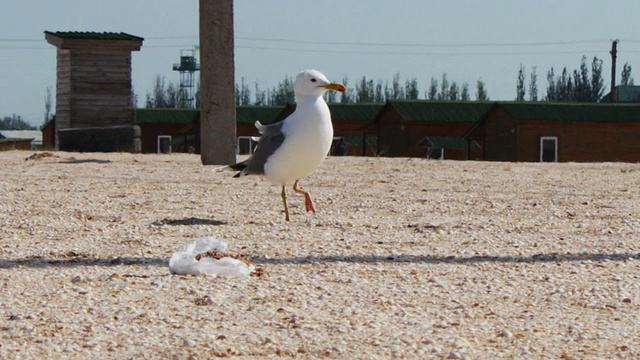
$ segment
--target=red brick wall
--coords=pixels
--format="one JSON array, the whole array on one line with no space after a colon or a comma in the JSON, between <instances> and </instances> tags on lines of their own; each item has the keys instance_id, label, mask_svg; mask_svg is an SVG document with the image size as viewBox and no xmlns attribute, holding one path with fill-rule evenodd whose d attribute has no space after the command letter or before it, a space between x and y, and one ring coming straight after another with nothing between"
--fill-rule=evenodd
<instances>
[{"instance_id":1,"label":"red brick wall","mask_svg":"<svg viewBox=\"0 0 640 360\"><path fill-rule=\"evenodd\" d=\"M30 150L32 141L31 139L17 139L15 140L5 141L1 141L0 144L0 149L3 150Z\"/></svg>"},{"instance_id":2,"label":"red brick wall","mask_svg":"<svg viewBox=\"0 0 640 360\"><path fill-rule=\"evenodd\" d=\"M181 131L189 124L169 124L166 123L162 124L139 124L141 131L141 153L157 153L157 146L158 136L163 135L167 135L172 136L172 139L176 139L182 136ZM189 134L196 134L193 131Z\"/></svg>"},{"instance_id":3,"label":"red brick wall","mask_svg":"<svg viewBox=\"0 0 640 360\"><path fill-rule=\"evenodd\" d=\"M518 127L518 146L517 161L538 162L540 159L540 136L556 136L558 140L558 162L605 162L609 161L640 162L640 123L579 123L557 122L538 122L534 123L520 123Z\"/></svg>"}]
</instances>

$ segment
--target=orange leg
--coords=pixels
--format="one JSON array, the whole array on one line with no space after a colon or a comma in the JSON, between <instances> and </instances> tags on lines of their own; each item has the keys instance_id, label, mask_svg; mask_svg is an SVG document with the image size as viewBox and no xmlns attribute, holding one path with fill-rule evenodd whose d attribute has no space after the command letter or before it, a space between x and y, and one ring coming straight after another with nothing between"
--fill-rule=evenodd
<instances>
[{"instance_id":1,"label":"orange leg","mask_svg":"<svg viewBox=\"0 0 640 360\"><path fill-rule=\"evenodd\" d=\"M315 214L315 210L309 193L298 188L298 181L297 179L294 183L293 188L294 192L301 194L303 194L305 198L305 203L306 211L308 212L313 211Z\"/></svg>"},{"instance_id":2,"label":"orange leg","mask_svg":"<svg viewBox=\"0 0 640 360\"><path fill-rule=\"evenodd\" d=\"M285 186L282 186L282 190L281 195L283 201L285 216L286 221L290 221L287 203L287 197L285 189Z\"/></svg>"}]
</instances>

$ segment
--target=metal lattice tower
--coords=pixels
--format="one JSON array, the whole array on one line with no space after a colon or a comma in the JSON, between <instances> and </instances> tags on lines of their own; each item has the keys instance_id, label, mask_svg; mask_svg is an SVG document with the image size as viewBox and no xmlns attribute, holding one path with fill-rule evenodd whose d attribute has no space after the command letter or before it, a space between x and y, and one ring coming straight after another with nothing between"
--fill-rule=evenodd
<instances>
[{"instance_id":1,"label":"metal lattice tower","mask_svg":"<svg viewBox=\"0 0 640 360\"><path fill-rule=\"evenodd\" d=\"M173 71L180 71L180 83L181 99L186 108L195 108L195 83L194 76L195 72L200 70L200 66L197 62L195 55L195 50L185 49L181 50L180 63L173 65Z\"/></svg>"}]
</instances>

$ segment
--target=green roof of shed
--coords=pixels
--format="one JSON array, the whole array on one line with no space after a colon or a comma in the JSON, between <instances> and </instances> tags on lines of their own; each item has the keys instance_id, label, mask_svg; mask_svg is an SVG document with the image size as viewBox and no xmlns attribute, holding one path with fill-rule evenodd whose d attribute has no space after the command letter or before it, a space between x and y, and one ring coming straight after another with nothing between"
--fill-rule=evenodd
<instances>
[{"instance_id":1,"label":"green roof of shed","mask_svg":"<svg viewBox=\"0 0 640 360\"><path fill-rule=\"evenodd\" d=\"M329 107L333 121L365 120L372 121L383 107L383 104L353 104L331 103Z\"/></svg>"},{"instance_id":2,"label":"green roof of shed","mask_svg":"<svg viewBox=\"0 0 640 360\"><path fill-rule=\"evenodd\" d=\"M68 31L46 31L43 33L50 35L63 39L71 39L94 40L144 40L143 38L122 32L90 32Z\"/></svg>"},{"instance_id":3,"label":"green roof of shed","mask_svg":"<svg viewBox=\"0 0 640 360\"><path fill-rule=\"evenodd\" d=\"M263 124L273 123L286 117L293 109L288 105L286 106L240 106L236 107L236 117L237 123L249 123L253 124L255 121L259 121Z\"/></svg>"},{"instance_id":4,"label":"green roof of shed","mask_svg":"<svg viewBox=\"0 0 640 360\"><path fill-rule=\"evenodd\" d=\"M134 123L139 124L162 123L170 123L185 124L194 123L199 117L200 113L200 109L156 109L138 108L134 110ZM238 106L236 109L236 123L253 123L257 120L264 124L272 123L280 119L287 114L287 107L277 106Z\"/></svg>"},{"instance_id":5,"label":"green roof of shed","mask_svg":"<svg viewBox=\"0 0 640 360\"><path fill-rule=\"evenodd\" d=\"M630 104L616 103L612 104L594 103L563 103L541 102L497 102L498 106L502 108L508 113L517 121L555 121L578 122L640 122L640 104Z\"/></svg>"},{"instance_id":6,"label":"green roof of shed","mask_svg":"<svg viewBox=\"0 0 640 360\"><path fill-rule=\"evenodd\" d=\"M351 103L329 103L328 106L330 110L332 121L368 120L373 120L382 108L385 105L374 103L365 104ZM296 104L290 104L291 108L295 109Z\"/></svg>"},{"instance_id":7,"label":"green roof of shed","mask_svg":"<svg viewBox=\"0 0 640 360\"><path fill-rule=\"evenodd\" d=\"M394 108L404 121L434 121L457 122L473 122L478 120L493 106L494 102L464 101L441 101L419 100L393 100L387 102L387 106Z\"/></svg>"},{"instance_id":8,"label":"green roof of shed","mask_svg":"<svg viewBox=\"0 0 640 360\"><path fill-rule=\"evenodd\" d=\"M31 141L35 139L17 138L0 138L0 143L9 142L22 142Z\"/></svg>"}]
</instances>

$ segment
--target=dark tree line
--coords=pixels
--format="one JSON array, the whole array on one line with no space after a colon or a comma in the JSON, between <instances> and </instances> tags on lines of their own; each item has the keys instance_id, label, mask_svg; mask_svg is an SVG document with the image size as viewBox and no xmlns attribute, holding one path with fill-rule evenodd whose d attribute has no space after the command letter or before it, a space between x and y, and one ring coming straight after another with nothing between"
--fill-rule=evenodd
<instances>
[{"instance_id":1,"label":"dark tree line","mask_svg":"<svg viewBox=\"0 0 640 360\"><path fill-rule=\"evenodd\" d=\"M520 65L517 78L515 101L555 101L596 102L600 100L605 89L603 77L602 60L594 57L589 67L587 58L583 55L579 69L571 71L564 67L561 73L557 75L552 67L547 73L547 81L546 94L542 97L538 95L537 68L532 67L528 77L524 66ZM345 93L327 92L325 96L328 103L383 103L389 100L407 99L412 100L419 99L421 95L416 77L402 81L399 73L396 73L391 81L375 80L364 76L356 81L354 86L345 75L341 82L348 88ZM262 90L256 81L252 91L243 77L235 87L236 105L277 106L295 102L293 77L286 76L276 85ZM442 101L471 101L472 95L467 81L460 84L449 80L445 72L439 79L431 77L428 88L423 94L423 99ZM146 107L169 108L187 108L191 106L183 101L184 97L180 85L165 81L164 76L156 75L153 93L147 93ZM484 82L480 79L475 84L475 101L490 101ZM631 66L626 62L622 69L620 85L634 85L634 80L631 74ZM199 91L196 91L196 107L199 107Z\"/></svg>"},{"instance_id":2,"label":"dark tree line","mask_svg":"<svg viewBox=\"0 0 640 360\"><path fill-rule=\"evenodd\" d=\"M364 76L357 81L354 86L350 86L349 79L345 76L341 82L347 87L347 91L342 93L330 92L325 93L326 101L330 103L383 103L389 100L415 100L421 98L417 78L411 78L401 82L400 73L396 73L391 81L375 80ZM261 89L256 81L253 93L243 77L235 86L236 105L277 106L295 102L294 79L287 76L272 88ZM184 94L178 83L166 82L164 76L157 75L155 79L152 93L147 93L145 107L150 108L189 108L191 104L184 101ZM449 82L446 73L443 73L440 82L432 76L429 89L424 93L424 99L430 100L451 101L459 100L464 101L471 101L471 96L468 83L458 85L455 81ZM478 80L476 84L475 100L482 101L490 100L483 80ZM196 91L196 108L199 107L199 91Z\"/></svg>"},{"instance_id":3,"label":"dark tree line","mask_svg":"<svg viewBox=\"0 0 640 360\"><path fill-rule=\"evenodd\" d=\"M389 100L415 100L421 98L417 78L413 78L401 81L400 73L396 73L390 83L381 79L375 80L364 76L356 81L354 86L350 86L350 80L345 76L341 82L347 87L347 91L342 93L330 92L325 93L327 103L383 103ZM236 105L269 105L276 106L294 102L294 80L290 77L286 77L276 85L265 90L261 89L256 82L253 100L251 92L243 77L240 84L236 84ZM464 82L461 86L454 82L449 82L446 74L443 74L440 85L435 78L431 79L430 89L424 93L424 98L430 100L457 100L470 101L471 97L468 83ZM489 100L483 80L478 80L476 86L476 100Z\"/></svg>"},{"instance_id":4,"label":"dark tree line","mask_svg":"<svg viewBox=\"0 0 640 360\"><path fill-rule=\"evenodd\" d=\"M596 102L600 100L605 89L602 74L602 60L594 57L591 64L591 74L586 61L586 56L583 56L579 69L572 72L567 71L566 66L562 71L560 75L555 75L552 67L547 74L548 85L545 100L550 101Z\"/></svg>"},{"instance_id":5,"label":"dark tree line","mask_svg":"<svg viewBox=\"0 0 640 360\"><path fill-rule=\"evenodd\" d=\"M627 63L625 63L622 70L621 75L620 85L627 85L631 86L634 85L634 80L632 76L631 78L631 70L632 70L631 66Z\"/></svg>"},{"instance_id":6,"label":"dark tree line","mask_svg":"<svg viewBox=\"0 0 640 360\"><path fill-rule=\"evenodd\" d=\"M557 75L552 67L547 73L547 83L546 94L543 99L544 101L577 102L598 102L602 97L605 90L602 65L603 61L594 56L589 67L586 56L583 56L579 68L571 71L564 67L561 73ZM526 101L526 80L525 67L521 64L518 73L516 88L516 101ZM538 101L538 89L537 82L536 67L533 67L530 76L528 89L529 93L528 101ZM622 70L620 85L633 85L633 79L631 76L631 66L627 63L625 63Z\"/></svg>"},{"instance_id":7,"label":"dark tree line","mask_svg":"<svg viewBox=\"0 0 640 360\"><path fill-rule=\"evenodd\" d=\"M10 117L6 116L0 120L0 130L37 130L37 127L32 126L18 115L14 114Z\"/></svg>"},{"instance_id":8,"label":"dark tree line","mask_svg":"<svg viewBox=\"0 0 640 360\"><path fill-rule=\"evenodd\" d=\"M178 108L182 109L194 107L191 101L190 102L184 88L182 88L178 82L165 81L165 77L161 75L156 75L152 92L146 94L145 108ZM196 102L195 107L199 109L199 85L198 83L195 96Z\"/></svg>"}]
</instances>

